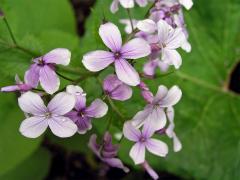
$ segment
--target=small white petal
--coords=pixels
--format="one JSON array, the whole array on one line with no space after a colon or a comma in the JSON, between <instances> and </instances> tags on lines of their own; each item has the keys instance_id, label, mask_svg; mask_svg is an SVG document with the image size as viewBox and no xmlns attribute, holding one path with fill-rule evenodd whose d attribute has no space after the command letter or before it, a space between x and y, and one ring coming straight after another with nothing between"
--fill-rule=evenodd
<instances>
[{"instance_id":1,"label":"small white petal","mask_svg":"<svg viewBox=\"0 0 240 180\"><path fill-rule=\"evenodd\" d=\"M139 21L137 24L137 28L142 31L145 32L149 33L153 33L157 30L157 26L155 22L153 20L149 19L144 19L146 20Z\"/></svg>"},{"instance_id":2,"label":"small white petal","mask_svg":"<svg viewBox=\"0 0 240 180\"><path fill-rule=\"evenodd\" d=\"M119 0L120 4L125 8L133 8L134 6L134 0Z\"/></svg>"}]
</instances>

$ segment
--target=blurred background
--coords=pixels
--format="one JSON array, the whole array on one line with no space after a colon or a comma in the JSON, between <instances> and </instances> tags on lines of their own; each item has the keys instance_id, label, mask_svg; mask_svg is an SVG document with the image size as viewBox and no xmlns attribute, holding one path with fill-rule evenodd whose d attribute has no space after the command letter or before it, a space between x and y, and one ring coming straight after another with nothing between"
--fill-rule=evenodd
<instances>
[{"instance_id":1,"label":"blurred background","mask_svg":"<svg viewBox=\"0 0 240 180\"><path fill-rule=\"evenodd\" d=\"M183 98L175 108L176 112L175 120L177 133L183 145L183 149L179 153L175 153L171 150L167 158L156 158L152 155L146 154L150 164L158 171L160 179L178 180L182 179L211 180L236 180L240 179L240 84L240 0L195 0L193 8L189 11L184 10L184 14L192 48L192 52L188 54L181 51L183 59L183 64L179 71L172 73L168 76L147 82L151 90L155 93L159 84L163 84L169 87L176 84L183 90ZM98 34L98 28L103 19L111 21L119 25L123 33L124 26L119 24L119 20L127 18L127 13L121 8L114 16L109 10L111 0L40 0L36 1L28 0L0 0L0 9L7 20L20 47L14 46L11 37L1 16L0 21L0 87L14 84L14 77L16 73L22 78L30 63L33 56L29 54L28 50L37 54L43 54L57 47L64 47L70 49L72 53L71 66L85 71L81 64L82 56L86 52L97 49L103 46ZM132 161L128 155L131 144L125 140L122 141L119 157L133 170L128 174L113 168L106 172L105 167L93 154L87 146L89 136L94 133L102 135L106 127L105 119L114 118L110 131L112 134L121 132L122 125L117 116L110 111L106 117L93 122L93 129L85 135L76 134L73 138L61 139L54 136L48 130L45 135L35 139L27 139L20 135L18 128L24 116L18 107L17 100L18 94L6 94L0 93L0 179L6 180L47 179L68 179L72 180L83 179L151 179L140 167L134 167ZM132 117L135 113L144 107L144 102L139 96L139 92L136 90L132 99L124 103L116 103L117 107L128 117ZM97 84L95 79L89 78L80 84L88 94L89 102L95 98L101 96L101 87ZM142 19L149 7L143 8L136 7L132 12L134 19ZM68 82L62 80L60 85L64 87ZM172 147L171 141L165 141ZM102 73L102 78L107 74ZM141 62L138 69L141 70Z\"/></svg>"}]
</instances>

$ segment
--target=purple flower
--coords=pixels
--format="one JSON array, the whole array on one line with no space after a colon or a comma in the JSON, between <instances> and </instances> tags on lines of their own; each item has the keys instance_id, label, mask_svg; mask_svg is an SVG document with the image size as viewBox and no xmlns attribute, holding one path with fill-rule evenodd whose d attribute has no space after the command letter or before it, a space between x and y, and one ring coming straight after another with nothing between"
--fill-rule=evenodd
<instances>
[{"instance_id":1,"label":"purple flower","mask_svg":"<svg viewBox=\"0 0 240 180\"><path fill-rule=\"evenodd\" d=\"M90 138L88 146L98 157L100 159L105 163L110 166L112 167L119 168L126 172L126 173L129 172L129 169L123 165L122 161L120 159L116 158L119 147L118 145L113 145L112 142L112 138L110 134L111 133L106 132L104 135L103 141L101 144L97 144L96 139L97 139L97 135L95 134L93 134Z\"/></svg>"},{"instance_id":2,"label":"purple flower","mask_svg":"<svg viewBox=\"0 0 240 180\"><path fill-rule=\"evenodd\" d=\"M148 163L146 160L142 165L142 166L152 178L152 179L156 180L160 178L159 177L158 175L152 168Z\"/></svg>"},{"instance_id":3,"label":"purple flower","mask_svg":"<svg viewBox=\"0 0 240 180\"><path fill-rule=\"evenodd\" d=\"M160 87L159 85L158 91L156 95L152 100L152 102L145 107L144 110L137 113L132 120L132 124L137 127L141 127L144 124L150 124L155 130L156 131L161 129L166 125L167 121L166 115L164 111L166 108L174 106L181 99L182 93L178 86L174 86L170 89L168 90L165 86L161 85Z\"/></svg>"},{"instance_id":4,"label":"purple flower","mask_svg":"<svg viewBox=\"0 0 240 180\"><path fill-rule=\"evenodd\" d=\"M113 0L113 1L110 8L111 12L114 13L118 11L119 7L118 8L119 4L120 3L122 7L127 8L133 8L134 6L134 1L136 1L137 4L141 7L145 7L147 5L148 1L148 0Z\"/></svg>"},{"instance_id":5,"label":"purple flower","mask_svg":"<svg viewBox=\"0 0 240 180\"><path fill-rule=\"evenodd\" d=\"M144 39L136 38L131 40L122 46L122 40L120 32L117 26L109 22L100 26L99 32L100 36L105 44L112 52L100 50L90 52L84 55L83 59L83 63L85 67L89 70L94 72L99 71L105 68L111 64L114 63L116 73L119 79L125 83L129 85L134 86L138 85L140 82L139 74L137 72L132 66L126 59L136 59L144 57L150 54L150 47Z\"/></svg>"},{"instance_id":6,"label":"purple flower","mask_svg":"<svg viewBox=\"0 0 240 180\"><path fill-rule=\"evenodd\" d=\"M34 59L34 64L31 65L29 70L26 73L26 74L25 78L27 82L31 82L31 84L35 86L34 87L38 85L39 81L42 87L47 93L52 94L56 92L59 88L60 84L59 78L55 72L55 65L58 64L66 66L70 63L70 59L71 55L70 51L67 49L61 48L57 48L42 56Z\"/></svg>"},{"instance_id":7,"label":"purple flower","mask_svg":"<svg viewBox=\"0 0 240 180\"><path fill-rule=\"evenodd\" d=\"M131 22L129 19L122 19L119 21L120 23L125 25L125 28L124 29L127 34L131 34L132 33L132 29ZM134 19L132 19L133 28L135 29L137 25L137 23L138 21Z\"/></svg>"},{"instance_id":8,"label":"purple flower","mask_svg":"<svg viewBox=\"0 0 240 180\"><path fill-rule=\"evenodd\" d=\"M169 122L169 123L168 127L165 132L166 132L166 134L169 138L173 139L173 146L174 152L177 152L181 150L182 149L182 145L178 137L177 137L175 132L174 131L175 124L174 123L174 109L172 107L168 107L166 112Z\"/></svg>"},{"instance_id":9,"label":"purple flower","mask_svg":"<svg viewBox=\"0 0 240 180\"><path fill-rule=\"evenodd\" d=\"M103 84L103 88L106 95L113 99L117 100L124 101L130 98L131 98L132 94L132 90L129 86L125 84L121 81L118 79L116 75L108 75L104 80Z\"/></svg>"},{"instance_id":10,"label":"purple flower","mask_svg":"<svg viewBox=\"0 0 240 180\"><path fill-rule=\"evenodd\" d=\"M28 83L25 79L25 83L23 83L20 79L18 75L16 75L15 78L16 85L14 85L3 87L1 88L1 92L16 92L14 91L26 92L32 89L33 88L35 87L31 84L28 84L32 82L30 82Z\"/></svg>"},{"instance_id":11,"label":"purple flower","mask_svg":"<svg viewBox=\"0 0 240 180\"><path fill-rule=\"evenodd\" d=\"M69 118L64 116L67 113L73 109L75 102L75 98L68 93L62 92L56 95L49 103L47 107L45 106L43 101L39 95L30 91L25 93L18 98L18 103L20 107L23 111L32 115L32 116L26 119L21 123L20 130L21 134L29 138L36 138L40 136L47 128L49 126L53 134L61 138L73 136L77 132L77 127Z\"/></svg>"},{"instance_id":12,"label":"purple flower","mask_svg":"<svg viewBox=\"0 0 240 180\"><path fill-rule=\"evenodd\" d=\"M67 92L73 94L71 95L75 95L76 101L74 109L66 115L68 117L77 125L79 134L84 134L89 130L92 128L91 119L94 118L100 118L104 116L107 112L108 110L108 106L102 100L98 99L94 100L89 107L86 107L86 95L84 94L82 89L78 86L72 86L72 85L67 87Z\"/></svg>"},{"instance_id":13,"label":"purple flower","mask_svg":"<svg viewBox=\"0 0 240 180\"><path fill-rule=\"evenodd\" d=\"M147 85L143 82L142 81L139 85L140 91L141 89L141 94L144 99L147 103L151 103L153 100L153 95L151 91L149 89Z\"/></svg>"},{"instance_id":14,"label":"purple flower","mask_svg":"<svg viewBox=\"0 0 240 180\"><path fill-rule=\"evenodd\" d=\"M164 157L166 156L168 152L168 148L166 144L163 142L159 140L152 138L151 138L155 131L155 129L154 129L147 123L143 126L142 133L140 130L133 126L131 122L129 121L124 124L123 131L124 136L129 140L135 142L135 143L131 149L129 154L130 156L133 160L135 164L139 164L144 163L145 159L145 149L147 148L148 151L158 156Z\"/></svg>"},{"instance_id":15,"label":"purple flower","mask_svg":"<svg viewBox=\"0 0 240 180\"><path fill-rule=\"evenodd\" d=\"M158 68L162 71L160 72L166 72L168 70L169 66L169 65L162 61L157 58L158 59L150 60L144 65L144 66L143 70L145 75L150 76L154 76L157 68Z\"/></svg>"}]
</instances>

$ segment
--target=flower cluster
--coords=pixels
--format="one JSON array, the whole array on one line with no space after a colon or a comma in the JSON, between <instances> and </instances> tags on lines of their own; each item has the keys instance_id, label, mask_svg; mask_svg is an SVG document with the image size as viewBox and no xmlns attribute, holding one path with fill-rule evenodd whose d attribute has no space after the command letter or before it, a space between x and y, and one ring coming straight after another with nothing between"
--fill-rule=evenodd
<instances>
[{"instance_id":1,"label":"flower cluster","mask_svg":"<svg viewBox=\"0 0 240 180\"><path fill-rule=\"evenodd\" d=\"M122 138L134 142L129 154L135 164L139 165L145 169L153 179L158 179L158 175L151 167L145 157L146 150L157 156L164 157L168 154L169 149L167 144L158 138L165 135L173 140L173 150L176 152L181 151L182 145L175 132L174 115L174 111L173 106L179 102L182 96L182 91L176 84L169 88L160 84L155 97L144 80L148 79L149 81L157 77L156 70L159 67L162 73L167 72L172 64L175 69L179 69L182 63L182 59L177 49L181 48L187 52L191 52L191 46L188 40L188 35L184 19L182 5L187 9L191 8L192 4L192 0L113 0L110 9L114 14L121 7L129 12L136 4L144 8L148 3L152 4L145 19L137 20L131 18L125 19L121 19L120 23L124 24L127 38L123 39L118 26L111 22L106 22L99 27L99 35L106 48L103 50L94 50L83 55L82 62L85 68L89 71L87 76L93 76L101 83L103 96L96 99L89 103L87 100L87 93L77 84L81 81L69 79L71 83L62 89L60 89L60 77L69 80L63 75L59 67L69 65L71 58L71 53L68 49L62 48L55 49L39 57L34 58L28 70L26 70L23 81L21 81L17 74L15 78L16 82L15 85L0 88L2 92L21 92L17 102L27 118L21 124L19 130L22 135L29 138L36 138L43 134L45 130L49 127L52 133L57 136L63 138L70 137L77 133L81 135L86 133L92 129L92 121L96 119L101 118L108 114L109 109L123 119L122 127L117 127L121 132L122 136L117 144L113 145L112 141L118 141L113 139L110 133L111 120L101 141L97 144L97 135L93 134L90 139L88 146L100 160L109 166L121 169L128 173L129 170L118 157L119 148ZM131 117L127 117L121 113L117 106L115 106L114 101L125 101L131 99L133 92L139 92L146 104L144 108ZM140 61L144 61L144 57L147 61L143 67L143 73L137 69L135 65ZM101 81L99 74L105 69L111 70L111 74L109 74ZM80 73L80 80L85 81L84 73Z\"/></svg>"}]
</instances>

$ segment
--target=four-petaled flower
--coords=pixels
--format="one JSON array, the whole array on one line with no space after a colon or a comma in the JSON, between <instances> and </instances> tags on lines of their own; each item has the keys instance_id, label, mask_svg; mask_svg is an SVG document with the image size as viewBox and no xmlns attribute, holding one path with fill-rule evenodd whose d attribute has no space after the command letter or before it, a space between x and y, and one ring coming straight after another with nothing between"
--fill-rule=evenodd
<instances>
[{"instance_id":1,"label":"four-petaled flower","mask_svg":"<svg viewBox=\"0 0 240 180\"><path fill-rule=\"evenodd\" d=\"M108 111L108 107L101 99L97 99L93 101L89 107L86 107L86 96L83 92L82 88L78 87L80 86L75 86L71 85L67 87L67 92L75 96L76 100L75 106L73 110L66 115L68 117L77 125L79 134L84 134L89 130L92 128L91 119L94 118L100 118L104 116L107 112Z\"/></svg>"},{"instance_id":2,"label":"four-petaled flower","mask_svg":"<svg viewBox=\"0 0 240 180\"><path fill-rule=\"evenodd\" d=\"M141 131L135 127L134 127L130 121L129 121L124 124L123 131L124 136L131 141L134 141L135 143L131 149L130 152L130 156L133 160L135 164L139 164L144 163L145 159L145 149L147 148L148 151L158 156L164 157L167 155L168 151L168 146L163 142L159 140L150 137L154 136L153 135L155 131L155 130L151 125L150 127L148 123L144 124L142 131Z\"/></svg>"},{"instance_id":3,"label":"four-petaled flower","mask_svg":"<svg viewBox=\"0 0 240 180\"><path fill-rule=\"evenodd\" d=\"M30 68L26 73L25 80L36 87L40 80L40 83L42 87L47 93L52 94L56 92L59 88L60 84L59 78L55 72L55 65L58 64L66 66L70 63L71 54L69 50L67 49L61 48L57 48L40 57L36 58L33 60L34 64L32 64Z\"/></svg>"},{"instance_id":4,"label":"four-petaled flower","mask_svg":"<svg viewBox=\"0 0 240 180\"><path fill-rule=\"evenodd\" d=\"M30 91L25 93L19 97L18 102L21 109L25 112L32 115L21 123L20 130L21 134L29 138L36 138L40 136L47 128L49 126L53 134L61 138L73 136L77 130L77 126L69 118L64 116L67 113L72 110L75 104L75 100L74 96L66 92L62 92L56 95L49 103L47 107L45 106L43 101L39 95Z\"/></svg>"},{"instance_id":5,"label":"four-petaled flower","mask_svg":"<svg viewBox=\"0 0 240 180\"><path fill-rule=\"evenodd\" d=\"M122 169L125 173L129 172L129 169L125 166L123 165L122 161L118 158L116 157L118 152L119 146L120 145L113 145L112 142L112 138L109 132L107 132L104 134L103 141L100 145L96 142L97 136L96 134L91 135L88 146L98 157L100 159L109 166Z\"/></svg>"},{"instance_id":6,"label":"four-petaled flower","mask_svg":"<svg viewBox=\"0 0 240 180\"><path fill-rule=\"evenodd\" d=\"M150 54L151 50L149 45L145 40L138 38L133 39L128 42L122 46L122 40L120 32L117 26L109 22L100 26L99 32L100 36L105 44L112 52L99 50L90 52L84 55L83 59L83 63L85 67L89 70L94 72L99 71L105 68L111 64L114 63L116 73L119 79L125 83L129 85L134 86L138 85L140 82L139 74L137 72L132 66L126 59L136 59L144 57Z\"/></svg>"}]
</instances>

